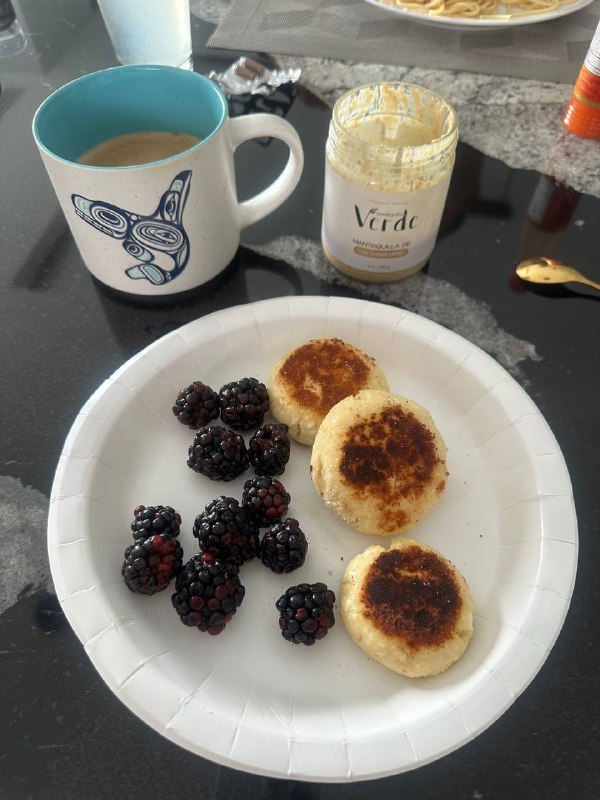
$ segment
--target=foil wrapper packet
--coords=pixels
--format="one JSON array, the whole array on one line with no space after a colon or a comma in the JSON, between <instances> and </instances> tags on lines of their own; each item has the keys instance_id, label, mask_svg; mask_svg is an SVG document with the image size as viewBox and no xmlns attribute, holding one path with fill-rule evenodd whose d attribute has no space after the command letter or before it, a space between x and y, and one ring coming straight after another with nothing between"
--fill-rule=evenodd
<instances>
[{"instance_id":1,"label":"foil wrapper packet","mask_svg":"<svg viewBox=\"0 0 600 800\"><path fill-rule=\"evenodd\" d=\"M275 64L267 65L243 55L223 72L212 71L206 76L215 82L227 97L231 116L259 112L276 114L281 117L286 116L297 92L297 85L301 72L300 68L280 69Z\"/></svg>"}]
</instances>

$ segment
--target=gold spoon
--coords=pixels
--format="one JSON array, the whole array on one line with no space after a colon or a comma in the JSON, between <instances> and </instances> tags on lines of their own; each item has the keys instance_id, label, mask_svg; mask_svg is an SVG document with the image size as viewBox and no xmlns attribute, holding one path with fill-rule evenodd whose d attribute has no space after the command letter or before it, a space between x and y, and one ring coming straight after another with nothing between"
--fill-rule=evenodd
<instances>
[{"instance_id":1,"label":"gold spoon","mask_svg":"<svg viewBox=\"0 0 600 800\"><path fill-rule=\"evenodd\" d=\"M589 279L576 270L555 259L547 257L541 257L524 260L516 268L517 275L524 280L535 283L546 284L558 284L568 282L576 282L581 283L596 289L600 291L600 284Z\"/></svg>"}]
</instances>

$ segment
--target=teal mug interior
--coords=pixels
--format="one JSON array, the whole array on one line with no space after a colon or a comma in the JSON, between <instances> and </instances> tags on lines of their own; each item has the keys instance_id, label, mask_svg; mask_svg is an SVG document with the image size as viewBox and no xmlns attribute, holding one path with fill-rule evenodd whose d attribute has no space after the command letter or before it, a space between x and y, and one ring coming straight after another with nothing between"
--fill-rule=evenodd
<instances>
[{"instance_id":1,"label":"teal mug interior","mask_svg":"<svg viewBox=\"0 0 600 800\"><path fill-rule=\"evenodd\" d=\"M33 122L33 132L38 146L55 157L70 162L75 162L86 151L107 140L125 134L148 131L168 131L189 134L201 139L197 147L217 133L227 118L227 103L222 91L211 81L202 75L175 67L156 65L135 65L115 67L83 76L58 89L43 102L36 113Z\"/></svg>"}]
</instances>

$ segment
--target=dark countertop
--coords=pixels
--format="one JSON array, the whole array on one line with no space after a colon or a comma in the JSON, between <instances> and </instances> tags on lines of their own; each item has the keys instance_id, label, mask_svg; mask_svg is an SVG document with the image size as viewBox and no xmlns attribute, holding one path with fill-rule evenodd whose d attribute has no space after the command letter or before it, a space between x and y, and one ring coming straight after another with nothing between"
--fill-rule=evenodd
<instances>
[{"instance_id":1,"label":"dark countertop","mask_svg":"<svg viewBox=\"0 0 600 800\"><path fill-rule=\"evenodd\" d=\"M330 110L301 87L286 117L301 135L307 158L303 179L291 199L267 220L246 231L236 262L217 280L196 296L161 306L136 305L110 294L89 277L71 238L29 131L36 106L54 89L78 75L116 63L95 2L24 0L16 5L30 43L24 52L0 60L0 162L2 171L1 264L2 372L0 502L2 518L0 573L0 797L15 800L57 798L159 797L230 798L385 798L491 800L509 798L594 800L600 796L600 693L598 663L600 640L600 547L598 371L600 295L581 286L532 288L521 284L512 271L519 258L544 253L561 259L600 280L597 229L600 199L551 184L554 210L536 223L531 197L549 180L535 172L516 170L461 143L439 242L425 273L392 287L365 286L339 276L323 264L319 250L323 150ZM78 410L100 383L130 357L168 331L212 311L245 302L290 294L334 295L377 299L418 312L466 336L494 356L522 384L544 415L562 450L571 476L579 525L580 555L573 600L559 639L532 684L490 728L456 752L411 772L377 781L342 785L295 783L253 776L213 764L170 743L132 714L106 687L65 618L54 593L46 553L46 518L53 475L66 436ZM252 157L240 171L240 195L246 196L280 168L286 153L275 144L249 144ZM203 72L232 62L232 53L202 49L211 26L195 19L195 69Z\"/></svg>"}]
</instances>

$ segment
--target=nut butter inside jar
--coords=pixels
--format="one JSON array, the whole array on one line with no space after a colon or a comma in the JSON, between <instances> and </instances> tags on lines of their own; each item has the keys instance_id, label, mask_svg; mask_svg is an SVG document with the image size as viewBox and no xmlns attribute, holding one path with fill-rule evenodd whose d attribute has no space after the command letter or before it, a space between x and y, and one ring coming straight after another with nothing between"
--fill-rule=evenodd
<instances>
[{"instance_id":1,"label":"nut butter inside jar","mask_svg":"<svg viewBox=\"0 0 600 800\"><path fill-rule=\"evenodd\" d=\"M340 271L354 278L371 281L394 281L416 273L427 263L435 243L454 163L458 132L457 113L442 97L427 89L412 85L392 82L362 86L348 92L339 99L334 107L327 140L322 230L322 245L327 259Z\"/></svg>"}]
</instances>

